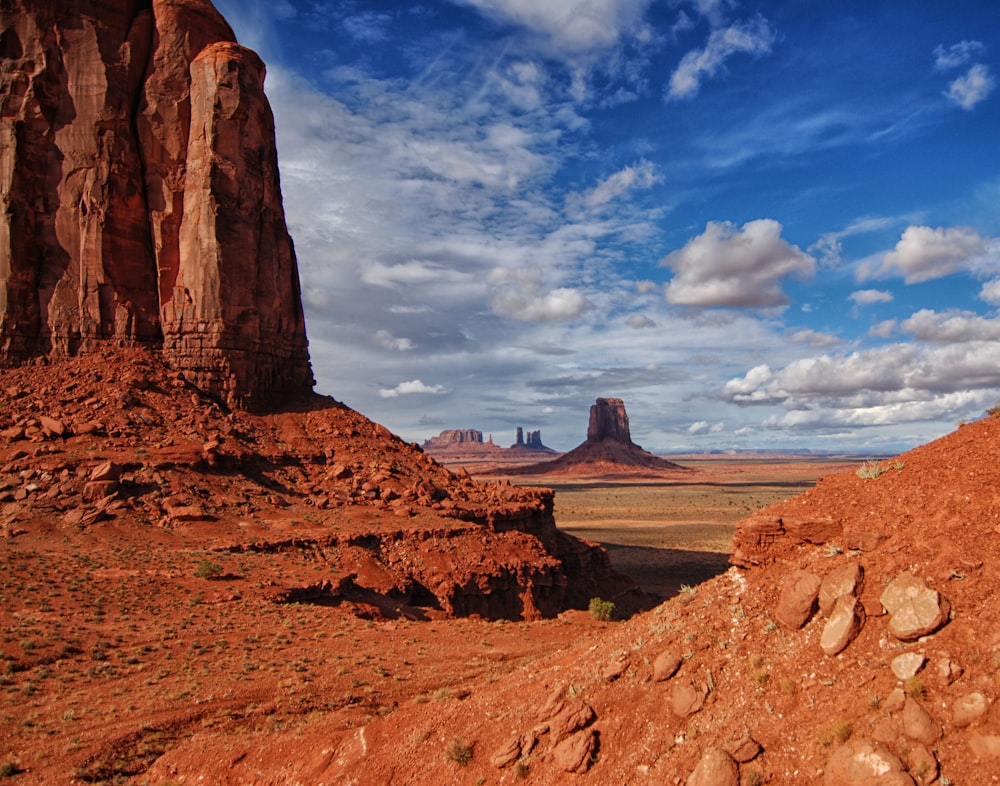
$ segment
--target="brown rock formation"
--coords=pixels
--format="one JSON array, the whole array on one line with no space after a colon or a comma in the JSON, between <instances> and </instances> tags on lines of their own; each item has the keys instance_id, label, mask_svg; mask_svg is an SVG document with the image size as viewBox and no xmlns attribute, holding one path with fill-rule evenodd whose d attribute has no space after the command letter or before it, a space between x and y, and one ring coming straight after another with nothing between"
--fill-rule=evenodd
<instances>
[{"instance_id":1,"label":"brown rock formation","mask_svg":"<svg viewBox=\"0 0 1000 786\"><path fill-rule=\"evenodd\" d=\"M587 441L596 442L608 439L629 445L633 444L630 435L628 416L625 410L624 401L619 398L598 398L595 405L591 406L587 437Z\"/></svg>"},{"instance_id":2,"label":"brown rock formation","mask_svg":"<svg viewBox=\"0 0 1000 786\"><path fill-rule=\"evenodd\" d=\"M0 178L6 204L0 223L0 365L15 365L38 356L66 357L111 345L162 344L166 360L202 389L232 404L246 405L308 390L312 385L294 252L285 225L279 185L271 111L263 92L263 65L254 53L237 45L231 29L208 0L174 0L53 3L40 0L16 0L4 5L0 46Z\"/></svg>"},{"instance_id":3,"label":"brown rock formation","mask_svg":"<svg viewBox=\"0 0 1000 786\"><path fill-rule=\"evenodd\" d=\"M599 398L591 408L587 440L577 447L554 460L508 470L509 474L538 475L542 474L587 475L617 475L656 474L687 469L674 463L658 457L644 450L631 441L628 418L622 398Z\"/></svg>"}]
</instances>

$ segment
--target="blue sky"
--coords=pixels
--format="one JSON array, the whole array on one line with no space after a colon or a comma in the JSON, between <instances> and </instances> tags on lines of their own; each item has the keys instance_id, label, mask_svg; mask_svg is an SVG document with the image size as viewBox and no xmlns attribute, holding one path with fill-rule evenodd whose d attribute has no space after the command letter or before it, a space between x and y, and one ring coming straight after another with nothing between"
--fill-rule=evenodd
<instances>
[{"instance_id":1,"label":"blue sky","mask_svg":"<svg viewBox=\"0 0 1000 786\"><path fill-rule=\"evenodd\" d=\"M317 390L334 396L409 440L420 441L446 428L477 428L508 445L517 426L541 430L544 443L564 451L584 440L589 407L598 395L625 399L635 441L652 450L779 448L896 451L933 439L1000 402L1000 17L994 1L732 2L725 0L438 0L427 4L366 0L215 0L243 43L258 51L268 65L266 88L275 113L285 206L298 255Z\"/></svg>"}]
</instances>

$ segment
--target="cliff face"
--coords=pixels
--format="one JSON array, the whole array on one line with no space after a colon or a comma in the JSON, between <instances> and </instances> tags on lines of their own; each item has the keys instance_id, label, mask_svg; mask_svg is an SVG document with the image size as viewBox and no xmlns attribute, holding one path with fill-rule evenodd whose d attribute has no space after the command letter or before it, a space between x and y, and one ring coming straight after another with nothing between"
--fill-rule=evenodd
<instances>
[{"instance_id":1,"label":"cliff face","mask_svg":"<svg viewBox=\"0 0 1000 786\"><path fill-rule=\"evenodd\" d=\"M628 416L626 412L623 400L619 398L597 398L595 405L591 406L588 428L587 440L593 442L605 440L610 440L628 445L632 444L630 433Z\"/></svg>"},{"instance_id":2,"label":"cliff face","mask_svg":"<svg viewBox=\"0 0 1000 786\"><path fill-rule=\"evenodd\" d=\"M264 66L254 53L236 44L232 30L208 0L74 0L11 0L0 13L0 182L4 203L0 221L0 365L15 365L39 356L60 357L93 352L108 345L161 344L166 361L196 385L232 405L255 405L312 388L295 255L283 216L271 111L263 91Z\"/></svg>"}]
</instances>

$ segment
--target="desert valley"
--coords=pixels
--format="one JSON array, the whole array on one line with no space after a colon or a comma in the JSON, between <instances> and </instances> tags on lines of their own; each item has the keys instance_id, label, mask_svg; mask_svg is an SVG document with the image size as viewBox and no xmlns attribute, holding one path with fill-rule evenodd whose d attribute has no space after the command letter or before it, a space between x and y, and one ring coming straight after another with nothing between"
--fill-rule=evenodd
<instances>
[{"instance_id":1,"label":"desert valley","mask_svg":"<svg viewBox=\"0 0 1000 786\"><path fill-rule=\"evenodd\" d=\"M992 412L931 443L890 458L651 454L632 442L626 403L611 391L580 416L581 445L560 455L532 431L504 449L463 423L422 448L313 388L297 265L282 209L271 110L262 88L263 67L208 0L172 0L57 3L16 0L3 6L2 179L7 208L0 226L0 784L427 784L618 784L890 786L1000 783L1000 465L1000 417Z\"/></svg>"}]
</instances>

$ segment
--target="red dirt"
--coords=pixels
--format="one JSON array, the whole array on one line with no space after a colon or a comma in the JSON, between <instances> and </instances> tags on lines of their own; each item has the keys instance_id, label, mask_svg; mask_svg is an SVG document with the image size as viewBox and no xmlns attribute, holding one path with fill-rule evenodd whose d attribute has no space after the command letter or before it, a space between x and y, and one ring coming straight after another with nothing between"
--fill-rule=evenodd
<instances>
[{"instance_id":1,"label":"red dirt","mask_svg":"<svg viewBox=\"0 0 1000 786\"><path fill-rule=\"evenodd\" d=\"M570 585L603 568L598 551L557 541L547 527L546 493L455 477L381 428L327 398L272 417L226 413L140 352L105 356L100 372L84 361L3 372L0 396L0 518L2 526L0 762L14 783L412 784L483 783L683 783L705 752L749 734L764 751L739 766L742 783L821 784L843 742L878 739L907 765L914 783L981 784L1000 780L1000 718L995 707L1000 666L998 534L1000 530L1000 419L988 418L880 466L880 476L865 480L852 471L824 477L814 489L747 519L737 538L743 564L625 622L598 622L582 610L535 622L486 621L482 615L556 602L560 562ZM823 577L851 559L864 566L866 624L846 650L830 658L819 649L822 614L794 632L772 623L782 578L799 568ZM919 642L903 643L890 636L878 599L883 587L907 569L950 601L952 620ZM940 728L940 740L919 744L893 702L902 683L888 666L902 652L921 652L929 662L907 690ZM87 485L92 472L107 459L122 466L120 486L109 500ZM565 714L542 725L543 705L560 685L585 728L574 730ZM957 700L975 692L989 701L985 715L960 728L952 713ZM538 745L502 770L490 761L511 739L534 737ZM566 746L552 750L561 728L583 753L583 776L564 773ZM662 683L651 680L656 657L669 649L681 658L679 674ZM675 691L686 685L694 699L707 690L701 710L682 718L671 711ZM947 659L964 670L948 685L935 675ZM43 416L61 421L76 432L57 437ZM212 562L222 570L215 578L198 577ZM467 604L479 617L452 620ZM91 420L104 428L82 435Z\"/></svg>"}]
</instances>

